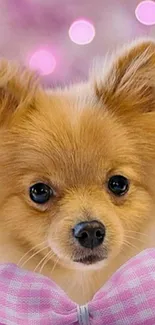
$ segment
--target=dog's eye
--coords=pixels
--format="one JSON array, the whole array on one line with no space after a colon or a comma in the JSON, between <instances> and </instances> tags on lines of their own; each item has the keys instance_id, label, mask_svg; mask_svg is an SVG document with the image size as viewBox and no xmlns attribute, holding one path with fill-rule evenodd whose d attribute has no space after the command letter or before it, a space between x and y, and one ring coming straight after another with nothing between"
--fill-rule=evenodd
<instances>
[{"instance_id":1,"label":"dog's eye","mask_svg":"<svg viewBox=\"0 0 155 325\"><path fill-rule=\"evenodd\" d=\"M127 178L121 175L115 175L111 177L108 182L108 187L111 192L117 196L121 196L125 194L128 191L129 187L129 182Z\"/></svg>"},{"instance_id":2,"label":"dog's eye","mask_svg":"<svg viewBox=\"0 0 155 325\"><path fill-rule=\"evenodd\" d=\"M43 183L37 183L35 184L30 187L30 192L29 190L31 200L38 204L43 204L47 202L53 195L54 197L54 191L47 185Z\"/></svg>"}]
</instances>

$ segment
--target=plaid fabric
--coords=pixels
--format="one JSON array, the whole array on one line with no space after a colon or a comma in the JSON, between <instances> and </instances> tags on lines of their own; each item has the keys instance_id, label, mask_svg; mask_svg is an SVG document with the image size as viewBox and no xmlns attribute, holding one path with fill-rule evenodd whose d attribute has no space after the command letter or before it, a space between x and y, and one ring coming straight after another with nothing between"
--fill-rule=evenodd
<instances>
[{"instance_id":1,"label":"plaid fabric","mask_svg":"<svg viewBox=\"0 0 155 325\"><path fill-rule=\"evenodd\" d=\"M3 325L91 325L137 325L155 325L155 249L148 249L129 261L115 273L111 279L96 294L90 303L85 306L78 306L70 300L62 290L54 283L46 277L21 269L12 264L0 265L0 324Z\"/></svg>"}]
</instances>

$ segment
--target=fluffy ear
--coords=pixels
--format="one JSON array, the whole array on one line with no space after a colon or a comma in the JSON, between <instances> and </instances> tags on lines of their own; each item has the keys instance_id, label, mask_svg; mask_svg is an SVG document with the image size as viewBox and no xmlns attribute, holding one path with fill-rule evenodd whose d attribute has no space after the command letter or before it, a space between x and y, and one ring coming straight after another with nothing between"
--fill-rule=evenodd
<instances>
[{"instance_id":1,"label":"fluffy ear","mask_svg":"<svg viewBox=\"0 0 155 325\"><path fill-rule=\"evenodd\" d=\"M125 46L122 51L117 54L113 55L110 59L106 59L102 72L95 82L95 90L98 98L107 108L112 109L113 112L123 116L146 112L155 111L155 42L151 40L145 40L143 41L136 41L128 46Z\"/></svg>"},{"instance_id":2,"label":"fluffy ear","mask_svg":"<svg viewBox=\"0 0 155 325\"><path fill-rule=\"evenodd\" d=\"M33 73L21 67L14 63L5 60L1 60L0 63L0 126L8 124L13 120L15 116L22 114L24 109L28 109L34 105L34 101L37 85L36 79Z\"/></svg>"}]
</instances>

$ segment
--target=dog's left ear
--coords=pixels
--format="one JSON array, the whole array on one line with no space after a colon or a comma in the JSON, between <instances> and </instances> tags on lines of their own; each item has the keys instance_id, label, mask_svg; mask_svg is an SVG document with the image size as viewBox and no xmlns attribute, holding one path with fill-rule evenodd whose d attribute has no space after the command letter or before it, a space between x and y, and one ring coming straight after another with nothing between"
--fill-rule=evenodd
<instances>
[{"instance_id":1,"label":"dog's left ear","mask_svg":"<svg viewBox=\"0 0 155 325\"><path fill-rule=\"evenodd\" d=\"M102 72L102 77L100 72L98 79L95 78L95 90L98 100L108 109L113 111L113 112L123 116L133 115L145 112L155 111L155 42L151 40L133 42L130 46L126 46L119 54L113 56L113 58L106 60Z\"/></svg>"},{"instance_id":2,"label":"dog's left ear","mask_svg":"<svg viewBox=\"0 0 155 325\"><path fill-rule=\"evenodd\" d=\"M36 77L34 73L25 68L23 68L19 65L15 63L4 60L0 60L0 127L10 124L13 120L22 114L26 110L33 109L35 105L34 100L35 102L35 95L38 88L38 85Z\"/></svg>"}]
</instances>

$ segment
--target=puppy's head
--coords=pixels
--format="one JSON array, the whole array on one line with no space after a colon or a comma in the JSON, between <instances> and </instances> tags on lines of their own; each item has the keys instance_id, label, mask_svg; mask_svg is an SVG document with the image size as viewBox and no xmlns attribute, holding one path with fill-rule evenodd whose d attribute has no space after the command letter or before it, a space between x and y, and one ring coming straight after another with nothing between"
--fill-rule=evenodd
<instances>
[{"instance_id":1,"label":"puppy's head","mask_svg":"<svg viewBox=\"0 0 155 325\"><path fill-rule=\"evenodd\" d=\"M0 74L0 190L1 228L8 232L9 236L25 245L38 248L42 244L49 247L53 258L69 267L102 265L105 261L116 257L125 245L132 245L133 238L147 223L153 206L154 188L154 179L153 168L155 157L155 46L153 42L146 41L132 45L106 64L101 79L98 75L90 85L91 92L86 101L65 91L48 94L38 86L29 72L16 69L5 62L1 63ZM44 249L40 249L40 256L44 256Z\"/></svg>"}]
</instances>

